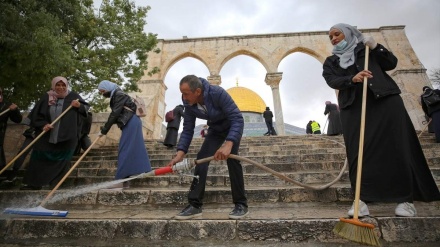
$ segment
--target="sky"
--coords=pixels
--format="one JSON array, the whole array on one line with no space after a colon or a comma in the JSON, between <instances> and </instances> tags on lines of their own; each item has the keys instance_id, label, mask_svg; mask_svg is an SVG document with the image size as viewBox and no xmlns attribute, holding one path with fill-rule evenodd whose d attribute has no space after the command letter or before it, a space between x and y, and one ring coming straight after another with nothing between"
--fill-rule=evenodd
<instances>
[{"instance_id":1,"label":"sky","mask_svg":"<svg viewBox=\"0 0 440 247\"><path fill-rule=\"evenodd\" d=\"M137 6L150 6L145 32L157 34L158 39L181 39L184 35L189 38L204 37L298 32L319 31L328 31L334 24L343 22L360 28L377 28L384 26L404 25L406 34L414 50L429 74L435 69L440 69L440 0L434 0L305 0L153 0L134 0ZM335 91L328 86L322 76L322 64L310 55L295 53L286 57L278 67L278 72L283 72L283 78L280 84L280 91L284 122L304 128L309 120L317 120L323 127L326 123L326 116L324 115L325 101L337 102ZM242 55L234 58L225 64L220 73L223 88L228 89L235 86L237 81L239 86L246 87L257 93L272 110L274 109L271 89L264 81L266 72L263 66L253 58ZM179 80L186 75L191 74L206 78L209 76L209 71L201 62L193 58L186 58L176 63L169 71L164 79L168 89L165 94L166 112L181 103L179 87ZM199 120L196 124L202 124L207 121Z\"/></svg>"}]
</instances>

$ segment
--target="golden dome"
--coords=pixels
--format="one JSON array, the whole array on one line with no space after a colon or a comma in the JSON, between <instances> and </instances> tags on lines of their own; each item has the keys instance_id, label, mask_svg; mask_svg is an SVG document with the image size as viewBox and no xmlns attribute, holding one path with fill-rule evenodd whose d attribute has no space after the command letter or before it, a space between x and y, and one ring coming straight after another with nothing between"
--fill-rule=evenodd
<instances>
[{"instance_id":1,"label":"golden dome","mask_svg":"<svg viewBox=\"0 0 440 247\"><path fill-rule=\"evenodd\" d=\"M244 87L241 87L237 86L226 90L228 93L232 98L238 107L240 111L245 112L249 112L262 113L265 111L266 105L262 98L257 94L251 90Z\"/></svg>"}]
</instances>

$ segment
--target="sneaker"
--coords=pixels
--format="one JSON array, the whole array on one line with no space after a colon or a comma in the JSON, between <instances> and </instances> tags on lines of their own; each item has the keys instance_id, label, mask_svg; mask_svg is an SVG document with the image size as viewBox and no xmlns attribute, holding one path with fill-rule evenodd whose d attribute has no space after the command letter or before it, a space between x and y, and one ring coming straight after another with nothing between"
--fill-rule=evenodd
<instances>
[{"instance_id":1,"label":"sneaker","mask_svg":"<svg viewBox=\"0 0 440 247\"><path fill-rule=\"evenodd\" d=\"M244 217L249 214L248 209L248 208L241 204L236 204L234 208L229 214L229 218L232 219L239 219Z\"/></svg>"},{"instance_id":2,"label":"sneaker","mask_svg":"<svg viewBox=\"0 0 440 247\"><path fill-rule=\"evenodd\" d=\"M364 202L360 200L359 203L359 208L358 217L362 217L370 215L369 214L369 210L367 206ZM354 216L354 203L355 205L354 201L353 204L349 211L348 210L348 214L351 218L352 217Z\"/></svg>"},{"instance_id":3,"label":"sneaker","mask_svg":"<svg viewBox=\"0 0 440 247\"><path fill-rule=\"evenodd\" d=\"M413 203L405 202L403 203L399 203L396 208L395 210L395 214L396 216L407 217L412 217L416 216L417 212L415 207Z\"/></svg>"},{"instance_id":4,"label":"sneaker","mask_svg":"<svg viewBox=\"0 0 440 247\"><path fill-rule=\"evenodd\" d=\"M178 220L186 219L190 219L203 216L202 215L202 209L200 208L193 207L192 205L188 205L187 207L182 210L179 214L175 216L175 219L180 219Z\"/></svg>"}]
</instances>

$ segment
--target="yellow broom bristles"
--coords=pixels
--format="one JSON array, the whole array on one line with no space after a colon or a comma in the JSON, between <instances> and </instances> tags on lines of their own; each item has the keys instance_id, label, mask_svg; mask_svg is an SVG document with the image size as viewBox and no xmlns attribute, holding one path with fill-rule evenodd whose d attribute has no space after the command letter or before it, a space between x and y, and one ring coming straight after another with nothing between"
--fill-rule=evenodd
<instances>
[{"instance_id":1,"label":"yellow broom bristles","mask_svg":"<svg viewBox=\"0 0 440 247\"><path fill-rule=\"evenodd\" d=\"M334 233L342 237L347 239L361 244L365 244L373 246L381 246L378 237L374 231L374 225L362 222L357 219L347 219L341 218L339 222L335 226L333 230Z\"/></svg>"}]
</instances>

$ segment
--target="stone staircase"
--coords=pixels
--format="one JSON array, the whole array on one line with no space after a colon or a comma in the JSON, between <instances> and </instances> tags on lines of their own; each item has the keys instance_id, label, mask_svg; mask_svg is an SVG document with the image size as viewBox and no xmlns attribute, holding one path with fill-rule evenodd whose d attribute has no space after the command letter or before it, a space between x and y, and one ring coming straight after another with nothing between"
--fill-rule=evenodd
<instances>
[{"instance_id":1,"label":"stone staircase","mask_svg":"<svg viewBox=\"0 0 440 247\"><path fill-rule=\"evenodd\" d=\"M346 171L338 182L324 190L312 190L303 188L279 179L251 164L242 161L250 214L242 220L230 220L227 215L233 208L226 161L212 161L209 169L202 218L180 221L172 218L187 205L186 198L192 177L173 174L131 180L130 188L121 191L93 189L101 184L113 180L116 168L117 146L108 146L91 150L55 194L54 198L62 198L44 205L47 209L70 211L66 218L0 214L0 243L4 246L343 246L361 246L333 234L332 230L341 217L345 217L353 199ZM297 181L317 187L330 182L336 178L344 164L345 154L342 137L309 136L287 136L251 137L243 138L240 151L240 156L256 161ZM371 217L364 220L374 224L384 246L440 246L440 202L426 203L415 202L419 217L409 218L394 217L395 204L378 203L369 205ZM0 208L12 207L16 208L37 206L50 192L49 187L39 191L20 191L20 177L12 188L0 190ZM440 144L435 143L433 135L424 133L421 138L422 146L435 179L440 185ZM165 166L176 151L168 149L158 141L146 141L153 169ZM194 139L187 157L194 159L203 139Z\"/></svg>"}]
</instances>

